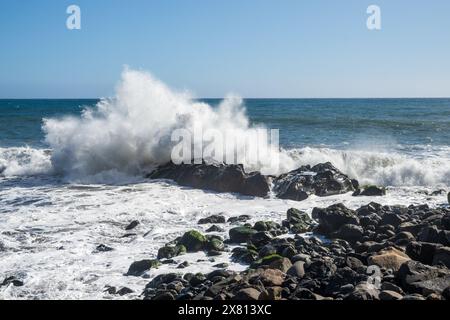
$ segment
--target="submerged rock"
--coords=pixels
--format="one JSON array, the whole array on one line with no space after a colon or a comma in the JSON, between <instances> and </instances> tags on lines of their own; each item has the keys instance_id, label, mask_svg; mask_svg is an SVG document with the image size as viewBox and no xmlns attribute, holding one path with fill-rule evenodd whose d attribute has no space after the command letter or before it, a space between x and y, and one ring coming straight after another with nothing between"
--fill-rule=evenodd
<instances>
[{"instance_id":1,"label":"submerged rock","mask_svg":"<svg viewBox=\"0 0 450 320\"><path fill-rule=\"evenodd\" d=\"M212 215L212 216L205 218L200 219L198 222L198 224L214 224L212 223L218 224L222 224L226 222L226 220L224 216L222 215Z\"/></svg>"},{"instance_id":2,"label":"submerged rock","mask_svg":"<svg viewBox=\"0 0 450 320\"><path fill-rule=\"evenodd\" d=\"M125 230L129 231L130 230L131 230L137 227L140 223L139 221L135 220L133 221L128 225L125 227Z\"/></svg>"}]
</instances>

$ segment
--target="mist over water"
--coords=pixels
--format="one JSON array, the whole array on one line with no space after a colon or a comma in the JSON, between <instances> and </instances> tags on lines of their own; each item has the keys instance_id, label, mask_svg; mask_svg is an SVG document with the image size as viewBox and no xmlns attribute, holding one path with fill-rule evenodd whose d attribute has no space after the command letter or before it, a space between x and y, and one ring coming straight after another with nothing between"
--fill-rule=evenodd
<instances>
[{"instance_id":1,"label":"mist over water","mask_svg":"<svg viewBox=\"0 0 450 320\"><path fill-rule=\"evenodd\" d=\"M178 93L173 91L147 73L127 69L123 72L122 81L118 87L115 99L103 99L93 108L85 109L80 117L67 117L60 119L45 119L43 128L46 134L46 141L52 150L52 162L54 171L74 177L123 173L135 175L147 172L156 166L170 161L172 149L179 142L170 140L175 129L186 129L190 132L194 132L194 126L200 126L203 131L215 130L228 135L232 133L234 140L251 139L257 128L250 126L241 98L234 96L227 96L216 109L205 103L194 101L187 92ZM273 157L282 157L282 166L267 174L274 174L294 168L294 161L273 147L269 155L262 159L262 163L258 166L244 162L244 166L249 170L260 170L265 168ZM203 141L192 138L192 148L202 148L195 144ZM244 149L237 152L251 152Z\"/></svg>"}]
</instances>

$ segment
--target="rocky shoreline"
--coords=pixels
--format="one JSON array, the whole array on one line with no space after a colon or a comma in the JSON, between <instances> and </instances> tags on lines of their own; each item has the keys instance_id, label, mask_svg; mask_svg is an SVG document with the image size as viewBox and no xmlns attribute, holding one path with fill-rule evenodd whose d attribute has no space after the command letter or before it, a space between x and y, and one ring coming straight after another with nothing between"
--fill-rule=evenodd
<instances>
[{"instance_id":1,"label":"rocky shoreline","mask_svg":"<svg viewBox=\"0 0 450 320\"><path fill-rule=\"evenodd\" d=\"M181 272L188 262L177 265L180 272L157 275L143 289L141 297L147 300L384 300L450 300L450 208L430 208L427 204L416 206L385 206L372 202L354 211L339 203L325 208L313 208L311 217L305 212L293 208L288 210L284 221L258 221L252 225L247 223L249 216L238 216L226 220L224 216L214 215L200 220L198 224L209 225L206 235L196 230L189 230L182 236L160 248L156 259L143 260L134 262L126 274L130 276L140 276L149 270L164 264L174 263L173 258L192 252L204 251L208 256L213 257L229 252L231 260L248 266L244 272L227 271L227 264L216 265L217 270L206 274L199 273L195 274ZM226 192L232 191L237 192L245 185L260 195L269 189L268 180L275 181L273 189L278 197L302 200L310 194L323 196L353 191L355 195L381 195L385 193L385 189L371 186L360 189L358 182L349 178L328 163L312 167L303 167L280 177L265 177L256 173L247 175L240 166L217 166L201 165L177 166L170 164L153 173L152 178L166 178L175 180L180 184ZM224 230L220 225L233 224L227 239L209 233Z\"/></svg>"}]
</instances>

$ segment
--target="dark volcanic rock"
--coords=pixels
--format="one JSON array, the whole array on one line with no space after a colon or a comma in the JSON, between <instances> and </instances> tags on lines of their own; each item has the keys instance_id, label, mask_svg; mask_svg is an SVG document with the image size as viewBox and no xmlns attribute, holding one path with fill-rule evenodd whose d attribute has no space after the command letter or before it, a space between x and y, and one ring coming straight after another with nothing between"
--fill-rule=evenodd
<instances>
[{"instance_id":1,"label":"dark volcanic rock","mask_svg":"<svg viewBox=\"0 0 450 320\"><path fill-rule=\"evenodd\" d=\"M275 179L274 184L274 190L278 197L282 199L287 199L301 201L306 199L309 195L314 194L318 196L326 196L344 193L355 190L354 183L349 177L341 172L330 163L323 163L312 167L310 166L303 166L286 174L284 174Z\"/></svg>"},{"instance_id":2,"label":"dark volcanic rock","mask_svg":"<svg viewBox=\"0 0 450 320\"><path fill-rule=\"evenodd\" d=\"M287 211L287 220L283 220L283 226L286 226L293 233L299 234L311 231L314 223L313 221L307 213L294 208L292 208Z\"/></svg>"},{"instance_id":3,"label":"dark volcanic rock","mask_svg":"<svg viewBox=\"0 0 450 320\"><path fill-rule=\"evenodd\" d=\"M140 223L139 221L135 220L133 221L128 225L125 227L125 230L129 231L130 230L131 230L137 227Z\"/></svg>"},{"instance_id":4,"label":"dark volcanic rock","mask_svg":"<svg viewBox=\"0 0 450 320\"><path fill-rule=\"evenodd\" d=\"M212 225L211 227L206 230L206 232L223 232L224 230L224 229L216 225Z\"/></svg>"},{"instance_id":5,"label":"dark volcanic rock","mask_svg":"<svg viewBox=\"0 0 450 320\"><path fill-rule=\"evenodd\" d=\"M448 268L450 268L450 248L448 247L443 247L438 249L437 249L434 255L433 260L433 265L443 265L447 267Z\"/></svg>"},{"instance_id":6,"label":"dark volcanic rock","mask_svg":"<svg viewBox=\"0 0 450 320\"><path fill-rule=\"evenodd\" d=\"M406 254L414 260L418 261L422 263L430 265L433 263L433 259L437 249L438 249L443 245L433 243L421 242L412 242L407 245L406 250Z\"/></svg>"},{"instance_id":7,"label":"dark volcanic rock","mask_svg":"<svg viewBox=\"0 0 450 320\"><path fill-rule=\"evenodd\" d=\"M325 235L328 235L334 232L339 230L343 225L348 224L353 224L357 221L356 212L352 210L347 208L342 204L335 204L325 209L319 208L314 208L312 212L312 218L318 220L319 225L316 231Z\"/></svg>"},{"instance_id":8,"label":"dark volcanic rock","mask_svg":"<svg viewBox=\"0 0 450 320\"><path fill-rule=\"evenodd\" d=\"M198 222L198 224L208 224L212 223L219 224L225 223L226 221L225 217L222 215L212 215L212 216L205 218L200 219Z\"/></svg>"},{"instance_id":9,"label":"dark volcanic rock","mask_svg":"<svg viewBox=\"0 0 450 320\"><path fill-rule=\"evenodd\" d=\"M24 285L24 282L16 277L15 276L11 276L6 278L5 278L3 282L1 284L0 282L0 287L5 286L7 286L11 284L14 286L19 287Z\"/></svg>"},{"instance_id":10,"label":"dark volcanic rock","mask_svg":"<svg viewBox=\"0 0 450 320\"><path fill-rule=\"evenodd\" d=\"M382 196L386 195L386 189L382 187L379 187L372 185L369 186L367 186L361 190L357 189L353 195L354 196Z\"/></svg>"},{"instance_id":11,"label":"dark volcanic rock","mask_svg":"<svg viewBox=\"0 0 450 320\"><path fill-rule=\"evenodd\" d=\"M361 240L362 236L363 236L364 232L363 228L359 226L351 224L345 224L337 231L332 234L331 233L331 237L345 240L351 242L355 242Z\"/></svg>"},{"instance_id":12,"label":"dark volcanic rock","mask_svg":"<svg viewBox=\"0 0 450 320\"><path fill-rule=\"evenodd\" d=\"M101 244L97 246L94 252L106 252L113 251L114 249L103 244Z\"/></svg>"},{"instance_id":13,"label":"dark volcanic rock","mask_svg":"<svg viewBox=\"0 0 450 320\"><path fill-rule=\"evenodd\" d=\"M267 196L269 189L269 182L267 177L257 173L246 173L242 165L208 164L204 163L200 164L184 164L176 165L172 162L159 167L148 176L152 179L169 179L174 181L181 185L195 188L215 191L220 192L229 192L252 196L263 197Z\"/></svg>"},{"instance_id":14,"label":"dark volcanic rock","mask_svg":"<svg viewBox=\"0 0 450 320\"><path fill-rule=\"evenodd\" d=\"M433 293L442 293L450 284L450 270L425 265L416 261L410 260L402 265L400 268L397 276L403 288L412 293L418 293L423 295L427 295Z\"/></svg>"},{"instance_id":15,"label":"dark volcanic rock","mask_svg":"<svg viewBox=\"0 0 450 320\"><path fill-rule=\"evenodd\" d=\"M165 246L159 249L158 252L157 258L160 259L170 259L185 253L188 251L184 245L177 245L175 246Z\"/></svg>"},{"instance_id":16,"label":"dark volcanic rock","mask_svg":"<svg viewBox=\"0 0 450 320\"><path fill-rule=\"evenodd\" d=\"M150 268L155 268L159 266L160 262L157 260L140 260L142 261L137 261L132 263L128 270L127 275L130 276L140 276L146 271L152 269Z\"/></svg>"},{"instance_id":17,"label":"dark volcanic rock","mask_svg":"<svg viewBox=\"0 0 450 320\"><path fill-rule=\"evenodd\" d=\"M194 230L192 230L185 233L178 242L179 245L183 245L189 253L190 252L195 252L200 251L205 249L207 242L207 241L206 237L199 232Z\"/></svg>"},{"instance_id":18,"label":"dark volcanic rock","mask_svg":"<svg viewBox=\"0 0 450 320\"><path fill-rule=\"evenodd\" d=\"M246 242L251 239L253 235L257 233L257 231L251 228L242 226L243 227L237 227L230 229L229 234L231 243L241 243Z\"/></svg>"}]
</instances>

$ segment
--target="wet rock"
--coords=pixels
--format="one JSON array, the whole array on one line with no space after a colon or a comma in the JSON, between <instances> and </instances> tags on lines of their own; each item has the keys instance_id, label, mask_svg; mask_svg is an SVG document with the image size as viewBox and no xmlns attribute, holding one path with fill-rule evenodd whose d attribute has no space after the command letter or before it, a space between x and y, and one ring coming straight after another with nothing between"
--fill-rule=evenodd
<instances>
[{"instance_id":1,"label":"wet rock","mask_svg":"<svg viewBox=\"0 0 450 320\"><path fill-rule=\"evenodd\" d=\"M357 221L356 212L347 208L342 204L335 204L325 209L319 208L313 208L312 215L313 219L318 220L319 224L316 231L325 235L328 235L334 232L339 230L343 225L348 224L355 224Z\"/></svg>"},{"instance_id":2,"label":"wet rock","mask_svg":"<svg viewBox=\"0 0 450 320\"><path fill-rule=\"evenodd\" d=\"M170 259L175 257L186 253L187 251L186 247L183 245L178 245L174 246L165 246L159 249L158 251L157 258L160 259Z\"/></svg>"},{"instance_id":3,"label":"wet rock","mask_svg":"<svg viewBox=\"0 0 450 320\"><path fill-rule=\"evenodd\" d=\"M257 233L257 231L251 228L242 226L243 227L237 227L230 229L229 234L231 243L241 243L246 242L251 239L252 236Z\"/></svg>"},{"instance_id":4,"label":"wet rock","mask_svg":"<svg viewBox=\"0 0 450 320\"><path fill-rule=\"evenodd\" d=\"M356 190L353 196L382 196L386 195L386 189L383 187L379 187L374 185L370 185L365 187L361 190L361 189Z\"/></svg>"},{"instance_id":5,"label":"wet rock","mask_svg":"<svg viewBox=\"0 0 450 320\"><path fill-rule=\"evenodd\" d=\"M341 172L330 163L323 163L312 167L308 166L303 166L286 174L284 174L275 179L274 184L274 190L278 197L282 199L287 199L299 201L305 200L309 195L314 194L318 196L327 196L344 193L355 190L354 183L349 177Z\"/></svg>"},{"instance_id":6,"label":"wet rock","mask_svg":"<svg viewBox=\"0 0 450 320\"><path fill-rule=\"evenodd\" d=\"M127 287L123 287L117 291L116 294L122 296L133 293L135 292L131 289Z\"/></svg>"},{"instance_id":7,"label":"wet rock","mask_svg":"<svg viewBox=\"0 0 450 320\"><path fill-rule=\"evenodd\" d=\"M195 188L220 192L226 192L239 193L245 195L261 197L265 197L269 191L269 179L259 173L246 173L242 165L208 164L204 163L200 164L183 164L177 165L171 162L160 167L149 175L148 177L152 179L169 179L174 181L181 185Z\"/></svg>"},{"instance_id":8,"label":"wet rock","mask_svg":"<svg viewBox=\"0 0 450 320\"><path fill-rule=\"evenodd\" d=\"M257 247L261 247L269 243L270 243L273 238L271 234L268 232L257 232L253 234L252 234L250 239L249 241L254 245Z\"/></svg>"},{"instance_id":9,"label":"wet rock","mask_svg":"<svg viewBox=\"0 0 450 320\"><path fill-rule=\"evenodd\" d=\"M198 222L198 224L212 224L210 223L221 224L226 222L226 221L225 217L222 215L212 215L212 216L205 218L200 219Z\"/></svg>"},{"instance_id":10,"label":"wet rock","mask_svg":"<svg viewBox=\"0 0 450 320\"><path fill-rule=\"evenodd\" d=\"M206 249L210 252L212 251L219 252L223 251L225 247L224 248L224 244L222 238L215 236L208 236L207 239Z\"/></svg>"},{"instance_id":11,"label":"wet rock","mask_svg":"<svg viewBox=\"0 0 450 320\"><path fill-rule=\"evenodd\" d=\"M127 273L128 276L140 276L144 273L152 268L157 268L160 264L161 263L157 260L142 260L134 262L130 265L130 266Z\"/></svg>"},{"instance_id":12,"label":"wet rock","mask_svg":"<svg viewBox=\"0 0 450 320\"><path fill-rule=\"evenodd\" d=\"M18 287L20 287L24 285L24 284L23 280L19 279L18 278L14 276L10 276L10 277L5 278L1 284L0 283L0 287L5 286L12 285Z\"/></svg>"},{"instance_id":13,"label":"wet rock","mask_svg":"<svg viewBox=\"0 0 450 320\"><path fill-rule=\"evenodd\" d=\"M186 261L183 262L177 266L177 269L183 269L189 266L189 263Z\"/></svg>"},{"instance_id":14,"label":"wet rock","mask_svg":"<svg viewBox=\"0 0 450 320\"><path fill-rule=\"evenodd\" d=\"M240 222L245 222L251 219L252 218L248 215L239 215L241 216L231 217L226 221L232 224Z\"/></svg>"},{"instance_id":15,"label":"wet rock","mask_svg":"<svg viewBox=\"0 0 450 320\"><path fill-rule=\"evenodd\" d=\"M211 227L206 230L206 232L210 233L211 232L224 232L224 229L216 225L212 225Z\"/></svg>"},{"instance_id":16,"label":"wet rock","mask_svg":"<svg viewBox=\"0 0 450 320\"><path fill-rule=\"evenodd\" d=\"M130 230L131 230L137 227L140 223L139 221L135 220L133 221L128 225L125 227L125 230L129 231Z\"/></svg>"},{"instance_id":17,"label":"wet rock","mask_svg":"<svg viewBox=\"0 0 450 320\"><path fill-rule=\"evenodd\" d=\"M106 252L113 251L114 249L103 244L101 244L97 246L94 252Z\"/></svg>"},{"instance_id":18,"label":"wet rock","mask_svg":"<svg viewBox=\"0 0 450 320\"><path fill-rule=\"evenodd\" d=\"M368 265L376 265L382 268L391 269L395 272L399 270L402 264L410 260L409 256L402 252L394 248L389 248L383 250L372 256L368 258Z\"/></svg>"},{"instance_id":19,"label":"wet rock","mask_svg":"<svg viewBox=\"0 0 450 320\"><path fill-rule=\"evenodd\" d=\"M300 234L303 233L311 231L314 223L313 221L307 213L294 208L292 208L287 211L287 220L283 221L283 225L286 225L292 233Z\"/></svg>"},{"instance_id":20,"label":"wet rock","mask_svg":"<svg viewBox=\"0 0 450 320\"><path fill-rule=\"evenodd\" d=\"M338 231L334 232L331 236L334 238L337 238L345 240L351 242L355 242L361 240L363 236L364 232L363 228L359 226L351 224L344 224Z\"/></svg>"},{"instance_id":21,"label":"wet rock","mask_svg":"<svg viewBox=\"0 0 450 320\"><path fill-rule=\"evenodd\" d=\"M236 262L246 264L250 264L257 260L258 254L258 252L254 250L246 248L236 247L238 248L233 249L231 259Z\"/></svg>"},{"instance_id":22,"label":"wet rock","mask_svg":"<svg viewBox=\"0 0 450 320\"><path fill-rule=\"evenodd\" d=\"M181 238L178 243L179 245L183 245L189 253L190 252L195 252L200 251L205 249L207 242L207 241L206 237L199 232L195 230L191 230L191 231L186 232Z\"/></svg>"}]
</instances>

